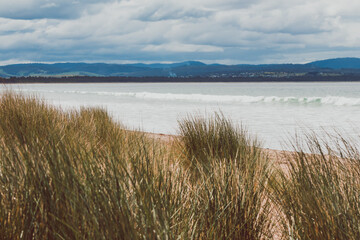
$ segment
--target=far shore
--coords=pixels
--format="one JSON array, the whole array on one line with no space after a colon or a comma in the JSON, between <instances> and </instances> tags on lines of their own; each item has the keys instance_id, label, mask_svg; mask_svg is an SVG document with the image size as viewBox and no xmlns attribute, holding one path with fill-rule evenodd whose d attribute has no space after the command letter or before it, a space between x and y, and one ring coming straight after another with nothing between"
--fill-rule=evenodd
<instances>
[{"instance_id":1,"label":"far shore","mask_svg":"<svg viewBox=\"0 0 360 240\"><path fill-rule=\"evenodd\" d=\"M61 83L242 83L240 82L249 83L280 82L360 82L360 75L352 75L347 75L332 76L312 75L297 76L275 77L265 77L261 76L249 77L211 77L199 76L179 77L157 76L134 77L122 76L115 76L103 77L99 76L95 77L91 76L36 76L18 77L0 78L0 84L30 84L35 83L40 84L50 83L48 84Z\"/></svg>"}]
</instances>

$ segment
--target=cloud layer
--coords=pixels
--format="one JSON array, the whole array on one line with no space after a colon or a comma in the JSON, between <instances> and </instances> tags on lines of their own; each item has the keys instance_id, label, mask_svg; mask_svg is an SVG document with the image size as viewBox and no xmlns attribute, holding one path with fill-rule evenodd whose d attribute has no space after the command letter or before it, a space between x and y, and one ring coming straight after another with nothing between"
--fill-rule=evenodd
<instances>
[{"instance_id":1,"label":"cloud layer","mask_svg":"<svg viewBox=\"0 0 360 240\"><path fill-rule=\"evenodd\" d=\"M238 63L305 62L323 58L351 56L356 57L360 56L360 23L359 19L360 3L352 0L335 1L331 0L252 0L120 0L13 0L0 2L0 63L27 62L83 61L92 62L168 62L188 60L199 60L207 62Z\"/></svg>"}]
</instances>

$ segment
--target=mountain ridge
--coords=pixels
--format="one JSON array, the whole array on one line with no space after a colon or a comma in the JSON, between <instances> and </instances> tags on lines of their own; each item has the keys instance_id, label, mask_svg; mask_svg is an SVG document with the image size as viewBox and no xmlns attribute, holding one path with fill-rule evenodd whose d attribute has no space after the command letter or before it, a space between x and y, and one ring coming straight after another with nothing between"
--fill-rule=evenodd
<instances>
[{"instance_id":1,"label":"mountain ridge","mask_svg":"<svg viewBox=\"0 0 360 240\"><path fill-rule=\"evenodd\" d=\"M163 77L188 77L199 76L203 77L240 76L246 76L271 74L275 77L281 74L345 74L360 74L360 58L336 58L317 61L304 64L258 64L254 65L248 64L226 65L222 64L206 64L199 61L188 61L176 63L157 63L147 64L143 63L125 64L91 63L78 62L74 63L69 62L65 63L41 63L15 64L0 66L0 77L9 78L9 77L50 76L113 76L136 77L152 77L156 76Z\"/></svg>"}]
</instances>

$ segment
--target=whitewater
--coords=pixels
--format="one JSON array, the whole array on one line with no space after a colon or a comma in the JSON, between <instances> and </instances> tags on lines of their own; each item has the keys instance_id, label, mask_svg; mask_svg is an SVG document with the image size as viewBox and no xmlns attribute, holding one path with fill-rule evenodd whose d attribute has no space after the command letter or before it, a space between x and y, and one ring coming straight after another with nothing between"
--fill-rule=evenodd
<instances>
[{"instance_id":1,"label":"whitewater","mask_svg":"<svg viewBox=\"0 0 360 240\"><path fill-rule=\"evenodd\" d=\"M289 147L283 145L284 140L291 138L298 132L310 129L315 131L332 130L337 129L345 132L349 135L360 135L360 83L349 82L337 83L324 83L144 83L50 84L22 84L2 86L2 90L9 89L26 94L39 96L50 103L65 109L76 108L83 106L93 106L106 108L114 118L131 128L152 132L170 134L177 134L177 121L190 114L203 116L210 115L216 111L220 111L236 123L246 126L250 132L257 135L259 139L263 140L264 147L283 149Z\"/></svg>"},{"instance_id":2,"label":"whitewater","mask_svg":"<svg viewBox=\"0 0 360 240\"><path fill-rule=\"evenodd\" d=\"M344 105L355 106L360 105L360 98L351 98L334 96L318 97L296 97L290 96L286 97L270 96L249 96L245 95L241 96L225 95L217 95L195 94L181 94L163 93L141 92L98 92L76 91L65 91L62 93L68 93L92 95L100 95L119 96L132 97L142 99L151 99L171 101L184 100L182 101L198 102L221 103L287 103L310 104L328 104L340 106ZM54 92L53 90L48 92Z\"/></svg>"}]
</instances>

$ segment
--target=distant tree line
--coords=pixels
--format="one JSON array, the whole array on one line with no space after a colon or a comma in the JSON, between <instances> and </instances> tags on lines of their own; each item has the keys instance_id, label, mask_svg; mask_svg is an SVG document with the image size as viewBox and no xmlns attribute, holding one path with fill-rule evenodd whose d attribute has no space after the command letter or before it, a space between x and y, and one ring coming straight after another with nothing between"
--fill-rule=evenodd
<instances>
[{"instance_id":1,"label":"distant tree line","mask_svg":"<svg viewBox=\"0 0 360 240\"><path fill-rule=\"evenodd\" d=\"M112 76L104 77L82 76L54 77L20 77L0 78L0 83L6 84L25 83L131 83L129 82L138 83L147 83L188 82L313 82L317 81L322 82L330 81L334 82L339 81L360 81L360 75L324 76L307 74L303 76L275 77L205 77L134 77Z\"/></svg>"}]
</instances>

